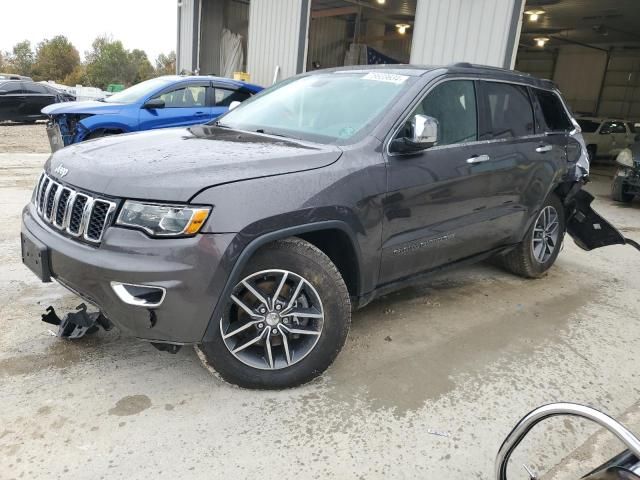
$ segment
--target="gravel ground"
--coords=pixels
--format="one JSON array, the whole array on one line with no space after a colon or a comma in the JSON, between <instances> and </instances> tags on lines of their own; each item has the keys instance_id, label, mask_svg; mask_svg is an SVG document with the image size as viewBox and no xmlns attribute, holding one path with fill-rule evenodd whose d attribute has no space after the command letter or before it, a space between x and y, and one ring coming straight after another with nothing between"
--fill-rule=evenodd
<instances>
[{"instance_id":1,"label":"gravel ground","mask_svg":"<svg viewBox=\"0 0 640 480\"><path fill-rule=\"evenodd\" d=\"M63 313L81 301L57 284L42 284L20 263L20 211L31 195L33 184L47 155L0 155L0 224L0 440L0 478L65 479L213 478L279 480L283 478L396 479L492 479L494 454L518 418L538 405L554 401L574 401L592 405L616 417L630 410L640 399L637 353L640 349L640 255L629 247L617 246L586 253L567 240L555 266L544 279L532 281L518 278L485 264L460 269L376 301L354 315L350 337L333 367L321 378L300 388L279 392L247 391L228 385L202 368L194 351L185 347L176 355L158 352L151 345L121 336L116 330L75 341L64 341L48 334L51 327L38 320L48 304ZM597 430L583 423L552 420L536 429L515 455L512 480L524 479L522 462L542 473L555 465ZM631 237L640 241L640 202L625 206L609 200L610 172L599 172L590 187L597 197L595 207Z\"/></svg>"},{"instance_id":2,"label":"gravel ground","mask_svg":"<svg viewBox=\"0 0 640 480\"><path fill-rule=\"evenodd\" d=\"M0 152L9 153L15 152L30 153L50 153L50 147L45 128L46 122L40 121L32 125L8 122L0 122Z\"/></svg>"}]
</instances>

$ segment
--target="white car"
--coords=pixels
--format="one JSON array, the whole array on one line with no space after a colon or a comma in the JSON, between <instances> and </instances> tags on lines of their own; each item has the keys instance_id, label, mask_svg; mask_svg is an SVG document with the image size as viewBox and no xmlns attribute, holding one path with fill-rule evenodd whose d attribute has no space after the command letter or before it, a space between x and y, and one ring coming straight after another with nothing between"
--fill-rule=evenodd
<instances>
[{"instance_id":1,"label":"white car","mask_svg":"<svg viewBox=\"0 0 640 480\"><path fill-rule=\"evenodd\" d=\"M633 144L635 140L635 123L618 119L587 117L581 117L576 119L581 128L586 145L590 160L592 161L599 157L614 157L622 150Z\"/></svg>"}]
</instances>

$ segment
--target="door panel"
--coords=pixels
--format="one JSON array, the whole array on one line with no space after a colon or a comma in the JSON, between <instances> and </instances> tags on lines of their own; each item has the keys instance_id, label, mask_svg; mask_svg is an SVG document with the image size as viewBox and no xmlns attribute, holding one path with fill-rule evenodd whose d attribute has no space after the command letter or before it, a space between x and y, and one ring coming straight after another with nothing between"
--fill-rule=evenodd
<instances>
[{"instance_id":1,"label":"door panel","mask_svg":"<svg viewBox=\"0 0 640 480\"><path fill-rule=\"evenodd\" d=\"M162 98L165 102L165 108L151 109L141 108L139 116L139 129L144 130L200 124L208 122L211 118L212 109L207 104L206 95L209 84L194 84L186 85L182 84L167 90L151 98Z\"/></svg>"},{"instance_id":2,"label":"door panel","mask_svg":"<svg viewBox=\"0 0 640 480\"><path fill-rule=\"evenodd\" d=\"M21 108L24 103L25 98L22 92L21 82L17 81L12 81L1 84L0 88L6 92L0 95L0 119L5 120L18 120L22 118Z\"/></svg>"},{"instance_id":3,"label":"door panel","mask_svg":"<svg viewBox=\"0 0 640 480\"><path fill-rule=\"evenodd\" d=\"M419 102L396 136L397 140L411 135L409 124L414 115L427 115L437 119L439 127L438 144L422 152L409 155L390 154L387 159L388 193L384 201L383 239L380 283L386 283L466 257L483 250L492 240L486 233L493 215L488 209L493 168L488 158L491 153L484 144L477 142L477 118L474 81L450 79L436 86Z\"/></svg>"},{"instance_id":4,"label":"door panel","mask_svg":"<svg viewBox=\"0 0 640 480\"><path fill-rule=\"evenodd\" d=\"M22 86L25 97L24 114L33 117L42 117L45 115L40 111L47 105L54 103L56 97L43 85L31 82L23 82Z\"/></svg>"}]
</instances>

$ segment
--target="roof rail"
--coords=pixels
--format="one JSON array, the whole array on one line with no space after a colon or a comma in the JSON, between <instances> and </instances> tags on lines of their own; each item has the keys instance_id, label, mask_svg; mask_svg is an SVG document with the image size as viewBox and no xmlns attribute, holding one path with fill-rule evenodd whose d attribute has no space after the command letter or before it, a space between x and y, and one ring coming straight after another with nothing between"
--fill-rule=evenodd
<instances>
[{"instance_id":1,"label":"roof rail","mask_svg":"<svg viewBox=\"0 0 640 480\"><path fill-rule=\"evenodd\" d=\"M469 68L473 68L471 67L475 66L468 62L458 62L453 64L447 65L450 67L456 67Z\"/></svg>"}]
</instances>

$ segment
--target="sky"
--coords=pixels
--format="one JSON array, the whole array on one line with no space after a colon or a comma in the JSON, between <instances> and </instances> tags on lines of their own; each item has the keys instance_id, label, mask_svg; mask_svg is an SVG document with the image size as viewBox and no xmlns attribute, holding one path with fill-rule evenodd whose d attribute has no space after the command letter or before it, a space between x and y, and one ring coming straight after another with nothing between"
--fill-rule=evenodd
<instances>
[{"instance_id":1,"label":"sky","mask_svg":"<svg viewBox=\"0 0 640 480\"><path fill-rule=\"evenodd\" d=\"M152 64L158 55L176 49L177 35L177 0L3 0L0 10L0 51L10 51L15 44L25 39L30 40L33 48L42 40L61 34L66 36L78 50L82 59L97 35L109 34L116 40L121 40L127 50L137 49L145 50Z\"/></svg>"}]
</instances>

